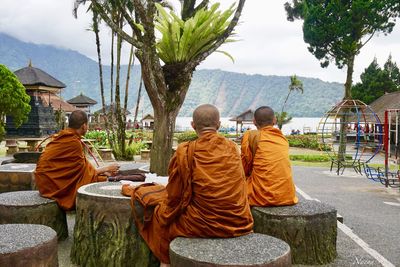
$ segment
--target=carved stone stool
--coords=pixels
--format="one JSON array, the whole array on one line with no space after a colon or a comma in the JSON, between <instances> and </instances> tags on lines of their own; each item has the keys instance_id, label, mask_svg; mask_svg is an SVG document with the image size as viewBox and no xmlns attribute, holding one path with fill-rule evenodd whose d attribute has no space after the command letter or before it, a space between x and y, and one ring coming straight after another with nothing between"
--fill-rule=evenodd
<instances>
[{"instance_id":1,"label":"carved stone stool","mask_svg":"<svg viewBox=\"0 0 400 267\"><path fill-rule=\"evenodd\" d=\"M86 185L79 188L77 193L76 214L73 243L71 250L71 261L81 266L135 266L146 267L150 266L159 267L159 262L152 254L145 242L141 237L136 228L131 216L130 198L126 197L121 194L121 183L101 182Z\"/></svg>"},{"instance_id":2,"label":"carved stone stool","mask_svg":"<svg viewBox=\"0 0 400 267\"><path fill-rule=\"evenodd\" d=\"M55 231L47 226L30 224L4 224L0 226L0 266L25 267L35 267L39 266L54 267L58 266L57 243L57 236Z\"/></svg>"},{"instance_id":3,"label":"carved stone stool","mask_svg":"<svg viewBox=\"0 0 400 267\"><path fill-rule=\"evenodd\" d=\"M65 240L68 236L67 222L65 212L57 205L56 201L41 197L38 191L17 191L0 194L0 224L26 223L27 224L42 224L50 227L56 231L59 240Z\"/></svg>"},{"instance_id":4,"label":"carved stone stool","mask_svg":"<svg viewBox=\"0 0 400 267\"><path fill-rule=\"evenodd\" d=\"M291 266L290 248L288 244L283 241L273 237L261 234L248 234L248 235L232 238L185 238L179 237L173 240L170 245L170 253L171 267L185 267L189 266L204 267L253 267L278 267Z\"/></svg>"},{"instance_id":5,"label":"carved stone stool","mask_svg":"<svg viewBox=\"0 0 400 267\"><path fill-rule=\"evenodd\" d=\"M292 262L295 264L307 264L311 265L324 264L331 262L336 258L337 254L336 250L337 224L336 212L335 208L326 204L320 202L307 200L300 200L298 204L291 206L269 207L252 207L252 212L254 220L254 232L270 235L283 240L289 244L292 254Z\"/></svg>"},{"instance_id":6,"label":"carved stone stool","mask_svg":"<svg viewBox=\"0 0 400 267\"><path fill-rule=\"evenodd\" d=\"M31 190L36 188L34 175L34 171L37 165L35 164L8 163L10 164L0 165L0 193L5 192L25 190Z\"/></svg>"}]
</instances>

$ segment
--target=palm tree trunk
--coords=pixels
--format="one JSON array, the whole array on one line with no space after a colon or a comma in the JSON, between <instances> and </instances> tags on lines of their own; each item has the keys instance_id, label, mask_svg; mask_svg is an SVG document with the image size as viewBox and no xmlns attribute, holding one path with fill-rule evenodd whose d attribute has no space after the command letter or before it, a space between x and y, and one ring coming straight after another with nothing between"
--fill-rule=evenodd
<instances>
[{"instance_id":1,"label":"palm tree trunk","mask_svg":"<svg viewBox=\"0 0 400 267\"><path fill-rule=\"evenodd\" d=\"M134 123L136 123L138 114L139 107L141 95L143 81L142 78L142 74L140 77L140 83L139 85L137 98L135 110L134 119Z\"/></svg>"},{"instance_id":2,"label":"palm tree trunk","mask_svg":"<svg viewBox=\"0 0 400 267\"><path fill-rule=\"evenodd\" d=\"M134 64L134 47L132 44L131 46L129 60L127 68L127 74L125 90L124 105L124 110L127 111L128 107L127 108L128 102L129 85L131 70L131 68ZM123 113L124 120L126 123L126 112Z\"/></svg>"},{"instance_id":3,"label":"palm tree trunk","mask_svg":"<svg viewBox=\"0 0 400 267\"><path fill-rule=\"evenodd\" d=\"M117 52L116 50L117 56L116 70L115 91L116 119L118 124L117 133L116 143L119 151L118 156L124 158L125 154L125 133L126 123L123 119L124 116L123 116L121 108L120 91L120 72L122 43L122 39L118 34L117 39ZM122 18L121 20L120 19L122 25Z\"/></svg>"},{"instance_id":4,"label":"palm tree trunk","mask_svg":"<svg viewBox=\"0 0 400 267\"><path fill-rule=\"evenodd\" d=\"M282 129L283 125L283 117L282 115L284 111L285 106L287 102L291 92L290 88L289 91L282 106L280 117L280 122L278 122L278 126L280 130Z\"/></svg>"},{"instance_id":5,"label":"palm tree trunk","mask_svg":"<svg viewBox=\"0 0 400 267\"><path fill-rule=\"evenodd\" d=\"M102 110L103 114L106 114L106 108L104 90L103 68L102 64L101 53L101 46L99 33L98 22L98 17L97 13L93 10L93 28L95 35L96 47L97 51L98 63L99 72L100 88L102 107ZM110 143L110 136L107 116L104 116L104 122L108 140Z\"/></svg>"}]
</instances>

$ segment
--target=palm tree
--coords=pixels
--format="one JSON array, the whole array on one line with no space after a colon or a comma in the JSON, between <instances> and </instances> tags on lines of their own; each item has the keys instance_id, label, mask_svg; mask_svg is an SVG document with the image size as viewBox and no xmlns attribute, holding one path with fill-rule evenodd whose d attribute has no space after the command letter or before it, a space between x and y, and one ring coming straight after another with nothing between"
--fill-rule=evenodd
<instances>
[{"instance_id":1,"label":"palm tree","mask_svg":"<svg viewBox=\"0 0 400 267\"><path fill-rule=\"evenodd\" d=\"M290 77L291 83L290 81L289 89L288 93L282 106L281 113L279 113L283 115L285 113L287 117L287 112L284 112L284 110L285 106L288 100L290 95L293 91L297 91L303 94L303 85L302 81L299 80L296 75L294 75ZM282 129L282 127L285 123L289 122L288 121L284 123L283 118L284 120L284 116L280 116L280 118L279 120L277 116L277 121L279 129ZM292 117L288 117L289 118L290 121Z\"/></svg>"},{"instance_id":2,"label":"palm tree","mask_svg":"<svg viewBox=\"0 0 400 267\"><path fill-rule=\"evenodd\" d=\"M292 120L292 117L287 114L289 113L285 112L277 113L279 112L275 113L275 116L277 120L277 122L279 129L282 129L283 125L287 124L288 123Z\"/></svg>"}]
</instances>

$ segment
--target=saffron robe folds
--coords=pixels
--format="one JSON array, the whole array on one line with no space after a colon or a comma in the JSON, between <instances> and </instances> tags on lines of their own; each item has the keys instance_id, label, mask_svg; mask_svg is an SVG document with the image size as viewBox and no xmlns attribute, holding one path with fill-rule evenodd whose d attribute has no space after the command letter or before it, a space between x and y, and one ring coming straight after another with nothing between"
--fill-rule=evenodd
<instances>
[{"instance_id":1,"label":"saffron robe folds","mask_svg":"<svg viewBox=\"0 0 400 267\"><path fill-rule=\"evenodd\" d=\"M215 133L207 133L195 141L179 145L175 154L169 164L169 181L166 188L168 196L162 203L155 208L151 221L140 232L142 236L160 262L169 263L169 243L177 236L192 237L231 237L243 235L252 232L253 220L248 203L244 173L240 163L240 156L234 143ZM188 159L192 160L192 173L191 175ZM194 155L188 157L189 153Z\"/></svg>"},{"instance_id":2,"label":"saffron robe folds","mask_svg":"<svg viewBox=\"0 0 400 267\"><path fill-rule=\"evenodd\" d=\"M87 159L84 152L80 137L73 129L66 129L53 136L53 139L47 145L44 151L40 157L35 172L35 178L36 184L41 195L48 198L54 199L63 210L71 210L75 208L75 202L77 191L79 187L90 183L105 180L96 176L96 170Z\"/></svg>"},{"instance_id":3,"label":"saffron robe folds","mask_svg":"<svg viewBox=\"0 0 400 267\"><path fill-rule=\"evenodd\" d=\"M243 137L241 147L241 154L242 162L247 179L247 187L249 198L249 202L251 206L276 206L297 204L298 200L295 193L295 187L293 181L289 155L289 145L287 140L279 129L267 125L258 131L246 131ZM254 158L252 148L253 144L257 146L255 151ZM255 137L258 139L258 142L253 141Z\"/></svg>"}]
</instances>

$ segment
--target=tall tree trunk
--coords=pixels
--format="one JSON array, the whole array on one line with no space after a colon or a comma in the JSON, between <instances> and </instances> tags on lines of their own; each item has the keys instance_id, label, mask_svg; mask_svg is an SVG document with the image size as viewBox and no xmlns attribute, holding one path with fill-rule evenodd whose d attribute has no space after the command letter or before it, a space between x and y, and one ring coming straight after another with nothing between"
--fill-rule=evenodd
<instances>
[{"instance_id":1,"label":"tall tree trunk","mask_svg":"<svg viewBox=\"0 0 400 267\"><path fill-rule=\"evenodd\" d=\"M164 110L162 107L154 107L154 129L152 146L150 158L151 165L150 166L150 171L158 174L164 176L168 175L168 168L169 160L171 156L172 152L172 144L176 118L180 108L169 111Z\"/></svg>"},{"instance_id":2,"label":"tall tree trunk","mask_svg":"<svg viewBox=\"0 0 400 267\"><path fill-rule=\"evenodd\" d=\"M137 98L135 110L134 119L134 123L136 123L138 114L139 107L141 95L143 81L142 78L142 74L140 77L140 83L139 85Z\"/></svg>"},{"instance_id":3,"label":"tall tree trunk","mask_svg":"<svg viewBox=\"0 0 400 267\"><path fill-rule=\"evenodd\" d=\"M344 99L352 99L351 93L352 81L352 77L354 70L354 64L355 56L353 55L349 58L347 66L347 73L345 85L345 94Z\"/></svg>"},{"instance_id":4,"label":"tall tree trunk","mask_svg":"<svg viewBox=\"0 0 400 267\"><path fill-rule=\"evenodd\" d=\"M340 128L339 139L338 162L344 162L346 158L346 153L347 135L346 131L347 129L349 116L349 112L348 108L345 107L341 109L342 116L341 114L340 119L341 119ZM349 58L347 66L347 73L345 85L345 91L344 100L352 99L351 93L352 81L352 77L354 69L354 61L355 57L354 55Z\"/></svg>"},{"instance_id":5,"label":"tall tree trunk","mask_svg":"<svg viewBox=\"0 0 400 267\"><path fill-rule=\"evenodd\" d=\"M285 106L287 102L291 92L290 88L289 91L282 106L280 117L280 122L278 122L278 128L281 130L283 126L283 115L282 117L284 110Z\"/></svg>"},{"instance_id":6,"label":"tall tree trunk","mask_svg":"<svg viewBox=\"0 0 400 267\"><path fill-rule=\"evenodd\" d=\"M127 106L128 106L129 85L131 70L131 68L134 64L134 47L132 44L131 46L129 60L127 68L127 75L125 89L124 103L124 107L123 108L125 112L123 114L124 120L126 123L126 112L128 108Z\"/></svg>"},{"instance_id":7,"label":"tall tree trunk","mask_svg":"<svg viewBox=\"0 0 400 267\"><path fill-rule=\"evenodd\" d=\"M115 91L115 101L116 111L115 113L118 126L117 129L117 138L116 143L119 151L119 155L118 156L123 158L125 154L125 122L123 118L121 107L120 92L120 72L122 43L122 39L118 34L117 39L117 52L116 50L117 56L116 70ZM120 22L122 28L122 18Z\"/></svg>"},{"instance_id":8,"label":"tall tree trunk","mask_svg":"<svg viewBox=\"0 0 400 267\"><path fill-rule=\"evenodd\" d=\"M116 32L112 31L111 36L111 50L110 54L111 58L110 67L110 106L111 104L110 109L113 104L114 96L113 90L114 86L113 81L114 83L114 45L115 33Z\"/></svg>"},{"instance_id":9,"label":"tall tree trunk","mask_svg":"<svg viewBox=\"0 0 400 267\"><path fill-rule=\"evenodd\" d=\"M100 89L102 106L102 110L103 114L106 114L106 108L104 90L103 70L102 66L101 53L101 47L99 34L98 21L98 17L96 12L94 10L93 15L93 28L95 35L97 53L98 61L99 73L100 85ZM110 136L107 116L104 116L104 121L108 140L110 143Z\"/></svg>"}]
</instances>

